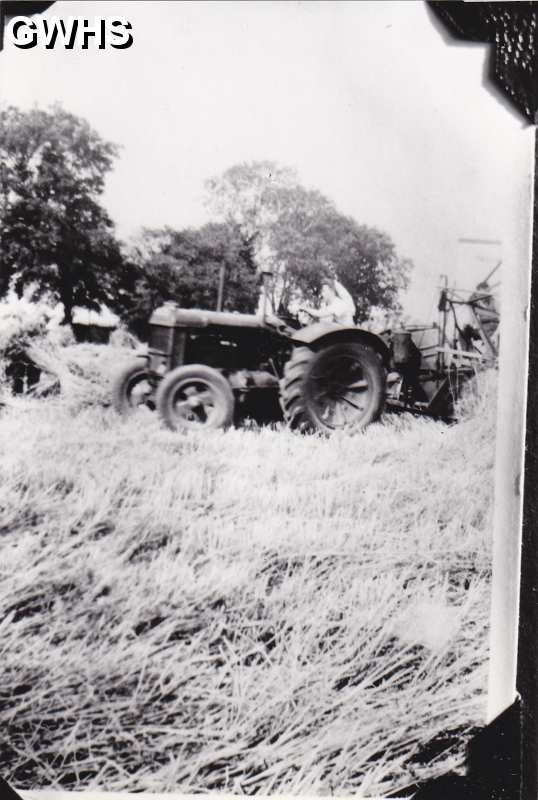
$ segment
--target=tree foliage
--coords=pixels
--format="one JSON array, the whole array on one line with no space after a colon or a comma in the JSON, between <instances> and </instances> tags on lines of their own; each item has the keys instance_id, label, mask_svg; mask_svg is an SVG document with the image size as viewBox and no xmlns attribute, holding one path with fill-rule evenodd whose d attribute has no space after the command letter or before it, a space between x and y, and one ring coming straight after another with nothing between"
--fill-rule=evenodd
<instances>
[{"instance_id":1,"label":"tree foliage","mask_svg":"<svg viewBox=\"0 0 538 800\"><path fill-rule=\"evenodd\" d=\"M109 216L99 202L104 189L105 176L111 168L118 151L114 145L105 141L83 120L58 107L47 111L35 109L27 111L9 107L0 111L0 295L5 294L11 285L19 295L29 286L35 283L37 296L47 295L63 303L65 322L71 323L73 306L79 305L94 309L112 300L125 278L121 253Z\"/></svg>"},{"instance_id":2,"label":"tree foliage","mask_svg":"<svg viewBox=\"0 0 538 800\"><path fill-rule=\"evenodd\" d=\"M131 261L135 277L133 289L124 299L123 312L133 330L143 336L150 313L165 301L173 301L186 308L216 309L221 269L224 269L225 281L222 309L250 313L254 311L258 300L258 279L250 245L236 226L223 223L210 223L198 229L175 230L171 228L145 230L132 248Z\"/></svg>"},{"instance_id":3,"label":"tree foliage","mask_svg":"<svg viewBox=\"0 0 538 800\"><path fill-rule=\"evenodd\" d=\"M258 268L272 271L274 276L271 300L274 308L284 313L295 303L307 300L316 304L319 300L321 287L326 278L336 275L346 286L354 298L358 321L366 319L372 308L378 307L395 310L399 307L399 293L406 288L412 263L408 260L400 258L390 237L375 228L358 224L354 219L339 212L331 201L318 191L304 188L293 171L268 161L238 164L207 183L208 205L219 217L234 223L253 243L255 260Z\"/></svg>"}]
</instances>

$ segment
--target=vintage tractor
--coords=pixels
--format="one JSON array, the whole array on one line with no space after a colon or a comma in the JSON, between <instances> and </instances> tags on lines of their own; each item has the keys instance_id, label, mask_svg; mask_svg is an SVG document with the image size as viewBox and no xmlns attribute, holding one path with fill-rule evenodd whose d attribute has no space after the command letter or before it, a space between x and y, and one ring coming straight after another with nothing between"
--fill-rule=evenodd
<instances>
[{"instance_id":1,"label":"vintage tractor","mask_svg":"<svg viewBox=\"0 0 538 800\"><path fill-rule=\"evenodd\" d=\"M142 403L155 408L168 427L178 429L203 426L212 428L229 426L246 401L267 403L267 394L279 399L285 420L294 428L301 430L330 430L351 426L363 427L379 417L384 404L386 376L390 358L389 348L379 336L358 328L344 328L335 324L318 323L296 330L274 316L184 309L166 303L151 315L147 355L140 356L118 376L113 389L114 405L122 414Z\"/></svg>"},{"instance_id":2,"label":"vintage tractor","mask_svg":"<svg viewBox=\"0 0 538 800\"><path fill-rule=\"evenodd\" d=\"M174 430L204 427L219 428L231 425L247 402L253 407L270 399L278 401L284 419L291 428L304 432L362 428L379 418L384 407L449 419L462 384L475 373L476 365L485 358L459 346L449 347L446 322L458 302L457 298L444 289L438 306L445 324L375 334L368 330L319 321L297 330L265 310L259 315L185 309L168 302L152 314L147 352L125 368L114 383L113 400L117 411L125 414L142 404L155 409L168 427ZM435 331L436 343L419 346L425 331ZM488 359L497 356L488 338ZM477 317L478 337L482 329Z\"/></svg>"}]
</instances>

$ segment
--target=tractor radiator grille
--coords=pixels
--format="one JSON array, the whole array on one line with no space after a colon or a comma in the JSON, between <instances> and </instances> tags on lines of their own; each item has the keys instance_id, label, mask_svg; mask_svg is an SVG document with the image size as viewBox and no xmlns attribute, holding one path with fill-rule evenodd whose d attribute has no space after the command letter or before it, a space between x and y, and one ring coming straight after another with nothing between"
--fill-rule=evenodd
<instances>
[{"instance_id":1,"label":"tractor radiator grille","mask_svg":"<svg viewBox=\"0 0 538 800\"><path fill-rule=\"evenodd\" d=\"M174 334L174 327L153 325L151 327L149 339L149 349L157 351L168 355L171 353Z\"/></svg>"}]
</instances>

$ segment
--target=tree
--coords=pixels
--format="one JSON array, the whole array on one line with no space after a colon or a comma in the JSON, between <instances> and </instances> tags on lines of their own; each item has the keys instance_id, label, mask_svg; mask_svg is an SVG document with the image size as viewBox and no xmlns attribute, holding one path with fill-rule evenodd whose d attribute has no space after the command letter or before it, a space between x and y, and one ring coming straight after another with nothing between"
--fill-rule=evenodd
<instances>
[{"instance_id":1,"label":"tree","mask_svg":"<svg viewBox=\"0 0 538 800\"><path fill-rule=\"evenodd\" d=\"M186 308L216 309L221 269L226 273L223 300L223 310L251 313L255 310L259 292L258 279L249 242L241 234L237 226L223 223L210 223L198 229L188 229L177 231L170 228L143 231L139 239L131 248L131 265L135 276L133 290L124 296L123 314L132 330L143 337L149 316L154 309L166 301L173 301Z\"/></svg>"},{"instance_id":2,"label":"tree","mask_svg":"<svg viewBox=\"0 0 538 800\"><path fill-rule=\"evenodd\" d=\"M390 237L375 228L359 224L353 219L340 213L331 201L318 191L304 188L293 171L268 161L237 165L207 182L208 205L220 217L236 224L252 243L257 267L274 273L271 303L281 313L286 313L292 305L305 301L319 303L322 281L334 274L345 284L355 300L358 321L363 321L369 316L371 309L379 307L397 311L399 307L399 293L406 288L412 264L409 260L400 258Z\"/></svg>"},{"instance_id":3,"label":"tree","mask_svg":"<svg viewBox=\"0 0 538 800\"><path fill-rule=\"evenodd\" d=\"M27 286L35 284L37 297L47 295L64 305L64 323L71 323L73 308L78 305L98 310L101 303L111 302L126 277L119 245L114 235L113 223L99 201L104 189L104 180L117 154L117 147L103 140L85 121L57 107L47 111L35 109L25 112L13 107L0 110L0 297L12 286L20 297Z\"/></svg>"}]
</instances>

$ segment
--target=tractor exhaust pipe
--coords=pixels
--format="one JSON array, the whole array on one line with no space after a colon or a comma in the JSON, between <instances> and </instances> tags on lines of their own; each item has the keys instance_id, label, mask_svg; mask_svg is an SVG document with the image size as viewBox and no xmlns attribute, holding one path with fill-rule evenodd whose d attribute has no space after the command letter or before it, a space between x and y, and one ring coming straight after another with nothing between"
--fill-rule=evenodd
<instances>
[{"instance_id":1,"label":"tractor exhaust pipe","mask_svg":"<svg viewBox=\"0 0 538 800\"><path fill-rule=\"evenodd\" d=\"M267 310L269 295L269 281L273 276L273 272L264 270L262 273L262 284L261 321L264 325L266 320L267 314Z\"/></svg>"},{"instance_id":2,"label":"tractor exhaust pipe","mask_svg":"<svg viewBox=\"0 0 538 800\"><path fill-rule=\"evenodd\" d=\"M226 269L223 263L220 268L219 275L218 293L216 311L218 312L222 311L223 303L224 292L225 280L225 273Z\"/></svg>"}]
</instances>

